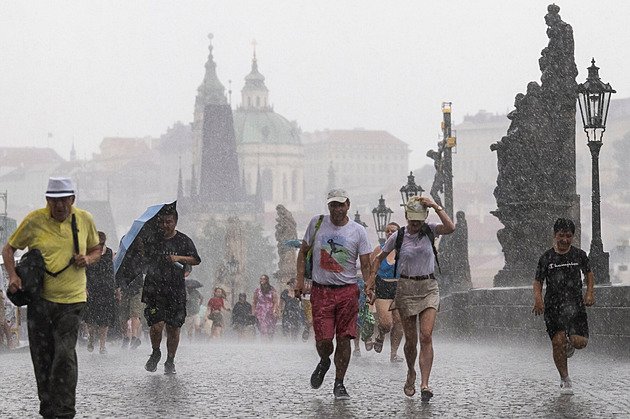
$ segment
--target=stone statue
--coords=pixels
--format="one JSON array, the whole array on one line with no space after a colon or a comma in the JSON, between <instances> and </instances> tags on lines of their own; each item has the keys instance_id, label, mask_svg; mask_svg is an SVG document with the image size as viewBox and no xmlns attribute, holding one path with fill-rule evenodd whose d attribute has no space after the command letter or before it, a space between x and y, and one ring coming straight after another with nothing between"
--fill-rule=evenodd
<instances>
[{"instance_id":1,"label":"stone statue","mask_svg":"<svg viewBox=\"0 0 630 419\"><path fill-rule=\"evenodd\" d=\"M246 262L244 248L244 235L242 223L238 217L234 216L229 218L228 217L225 240L225 262L219 265L222 278L221 285L226 291L228 295L228 300L232 302L232 306L237 301L236 298L240 292L245 292L247 288L247 284L245 283L244 268ZM228 268L228 263L235 264L230 268L236 271L231 273Z\"/></svg>"},{"instance_id":2,"label":"stone statue","mask_svg":"<svg viewBox=\"0 0 630 419\"><path fill-rule=\"evenodd\" d=\"M296 223L290 211L282 205L277 205L276 208L277 213L275 239L276 237L279 260L278 265L278 271L274 273L277 283L278 292L282 292L283 289L287 288L287 282L296 275L296 248L285 245L285 241L296 239L297 237Z\"/></svg>"},{"instance_id":3,"label":"stone statue","mask_svg":"<svg viewBox=\"0 0 630 419\"><path fill-rule=\"evenodd\" d=\"M429 150L426 155L430 158L434 160L434 165L435 171L434 180L430 192L430 194L435 202L440 206L442 206L442 202L439 194L444 192L444 184L443 157L442 158L445 142L441 140L438 144L438 151L433 150Z\"/></svg>"},{"instance_id":4,"label":"stone statue","mask_svg":"<svg viewBox=\"0 0 630 419\"><path fill-rule=\"evenodd\" d=\"M561 20L559 13L560 7L549 4L545 18L549 40L548 46L542 50L539 65L542 73L541 84L533 82L528 83L526 94L517 94L514 101L515 110L508 114L511 123L505 136L490 148L497 153L498 174L496 187L494 191L498 209L492 212L504 226L497 234L505 259L505 266L495 277L494 286L530 285L540 254L551 245L549 228L557 217L572 218L577 224L576 238L579 238L579 197L576 192L575 145L575 123L577 88L577 68L574 61L574 45L572 27Z\"/></svg>"}]
</instances>

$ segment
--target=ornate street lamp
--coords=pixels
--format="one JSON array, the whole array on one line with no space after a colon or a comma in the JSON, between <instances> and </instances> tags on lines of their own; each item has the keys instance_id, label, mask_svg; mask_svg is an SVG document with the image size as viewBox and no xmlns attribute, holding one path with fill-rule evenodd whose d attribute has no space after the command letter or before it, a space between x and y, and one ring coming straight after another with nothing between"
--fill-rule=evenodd
<instances>
[{"instance_id":1,"label":"ornate street lamp","mask_svg":"<svg viewBox=\"0 0 630 419\"><path fill-rule=\"evenodd\" d=\"M588 76L586 82L578 85L578 102L585 132L587 136L587 142L592 158L592 236L589 257L595 278L596 284L610 284L609 269L609 254L603 251L603 246L601 235L600 195L599 174L599 154L602 144L603 134L606 128L607 117L611 95L616 92L609 83L602 83L598 73L598 68L593 57L592 64L588 69Z\"/></svg>"},{"instance_id":2,"label":"ornate street lamp","mask_svg":"<svg viewBox=\"0 0 630 419\"><path fill-rule=\"evenodd\" d=\"M415 183L415 179L411 170L408 179L407 184L403 185L400 189L403 205L406 205L409 200L412 196L421 196L424 189L420 186Z\"/></svg>"},{"instance_id":3,"label":"ornate street lamp","mask_svg":"<svg viewBox=\"0 0 630 419\"><path fill-rule=\"evenodd\" d=\"M361 220L360 215L358 211L358 209L355 215L354 220L354 221L366 228L367 228L368 225L364 222Z\"/></svg>"},{"instance_id":4,"label":"ornate street lamp","mask_svg":"<svg viewBox=\"0 0 630 419\"><path fill-rule=\"evenodd\" d=\"M384 244L386 240L385 235L385 230L390 220L391 216L393 212L390 208L385 205L385 201L382 194L381 195L378 206L372 210L372 212L375 224L375 227L380 244Z\"/></svg>"}]
</instances>

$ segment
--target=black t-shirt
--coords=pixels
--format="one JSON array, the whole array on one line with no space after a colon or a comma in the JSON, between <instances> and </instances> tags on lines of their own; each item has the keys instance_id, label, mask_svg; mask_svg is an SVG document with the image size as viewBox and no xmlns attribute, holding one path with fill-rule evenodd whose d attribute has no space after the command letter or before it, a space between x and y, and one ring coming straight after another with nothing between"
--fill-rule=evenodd
<instances>
[{"instance_id":1,"label":"black t-shirt","mask_svg":"<svg viewBox=\"0 0 630 419\"><path fill-rule=\"evenodd\" d=\"M146 274L142 297L142 301L148 304L153 304L157 302L165 302L186 303L186 295L184 269L178 266L167 257L168 255L191 256L197 260L201 261L193 241L183 233L176 231L176 235L171 238L162 240L146 249L147 274Z\"/></svg>"},{"instance_id":2,"label":"black t-shirt","mask_svg":"<svg viewBox=\"0 0 630 419\"><path fill-rule=\"evenodd\" d=\"M572 246L566 254L558 254L554 249L550 249L542 255L538 263L535 279L543 284L546 280L547 286L544 300L546 308L558 307L562 305L571 304L582 305L582 287L583 285L581 273L585 274L591 271L588 257L584 251Z\"/></svg>"}]
</instances>

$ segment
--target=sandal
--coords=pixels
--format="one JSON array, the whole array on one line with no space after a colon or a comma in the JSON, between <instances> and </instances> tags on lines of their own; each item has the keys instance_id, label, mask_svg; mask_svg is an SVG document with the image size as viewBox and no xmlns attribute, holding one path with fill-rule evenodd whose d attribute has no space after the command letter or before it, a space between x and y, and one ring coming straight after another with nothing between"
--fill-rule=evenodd
<instances>
[{"instance_id":1,"label":"sandal","mask_svg":"<svg viewBox=\"0 0 630 419\"><path fill-rule=\"evenodd\" d=\"M378 337L376 339L375 337L374 348L375 352L380 353L382 352L384 340Z\"/></svg>"},{"instance_id":2,"label":"sandal","mask_svg":"<svg viewBox=\"0 0 630 419\"><path fill-rule=\"evenodd\" d=\"M427 402L433 397L433 393L428 387L424 387L421 391L421 401L423 402Z\"/></svg>"},{"instance_id":3,"label":"sandal","mask_svg":"<svg viewBox=\"0 0 630 419\"><path fill-rule=\"evenodd\" d=\"M407 381L405 383L404 388L404 392L406 396L410 397L414 396L416 391L415 388L415 371L413 371L413 378L409 384L410 372L412 371L408 371L407 377Z\"/></svg>"},{"instance_id":4,"label":"sandal","mask_svg":"<svg viewBox=\"0 0 630 419\"><path fill-rule=\"evenodd\" d=\"M365 341L365 347L366 351L371 351L374 345L374 344L371 339L367 341Z\"/></svg>"},{"instance_id":5,"label":"sandal","mask_svg":"<svg viewBox=\"0 0 630 419\"><path fill-rule=\"evenodd\" d=\"M390 357L390 362L393 363L397 363L404 362L405 360L404 358L399 356L395 354Z\"/></svg>"}]
</instances>

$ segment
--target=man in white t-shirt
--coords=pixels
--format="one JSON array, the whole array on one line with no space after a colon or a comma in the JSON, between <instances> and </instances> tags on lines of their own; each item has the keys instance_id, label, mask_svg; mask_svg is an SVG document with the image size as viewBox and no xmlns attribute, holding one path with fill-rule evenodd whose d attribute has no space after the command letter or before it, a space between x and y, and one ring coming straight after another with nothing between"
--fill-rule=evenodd
<instances>
[{"instance_id":1,"label":"man in white t-shirt","mask_svg":"<svg viewBox=\"0 0 630 419\"><path fill-rule=\"evenodd\" d=\"M347 215L350 205L350 201L345 190L336 188L329 191L327 199L329 215L313 217L306 230L297 260L297 283L295 292L298 299L304 291L304 274L306 266L306 257L312 241L313 282L310 299L312 306L313 325L317 351L321 359L311 377L311 386L318 389L321 385L331 363L330 356L334 353L336 376L333 392L336 399L348 399L349 396L344 386L343 381L351 356L351 339L356 338L359 292L357 285L357 259L360 260L363 277L367 277L371 271L370 256L372 250L364 227L349 219ZM332 342L336 336L336 349Z\"/></svg>"}]
</instances>

